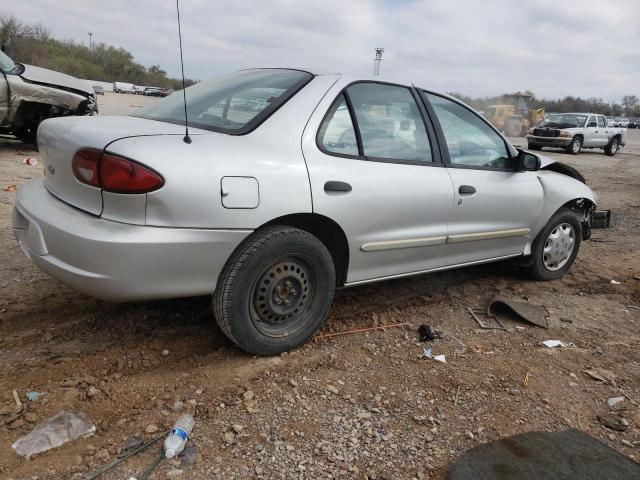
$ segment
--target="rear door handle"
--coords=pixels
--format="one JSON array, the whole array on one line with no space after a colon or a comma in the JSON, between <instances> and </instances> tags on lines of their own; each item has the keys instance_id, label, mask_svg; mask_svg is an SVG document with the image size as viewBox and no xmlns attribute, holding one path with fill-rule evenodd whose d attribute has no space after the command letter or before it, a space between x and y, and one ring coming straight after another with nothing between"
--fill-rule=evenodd
<instances>
[{"instance_id":1,"label":"rear door handle","mask_svg":"<svg viewBox=\"0 0 640 480\"><path fill-rule=\"evenodd\" d=\"M458 192L461 194L472 194L476 193L476 191L475 187L468 185L461 185L459 188Z\"/></svg>"},{"instance_id":2,"label":"rear door handle","mask_svg":"<svg viewBox=\"0 0 640 480\"><path fill-rule=\"evenodd\" d=\"M352 186L348 183L340 181L327 181L324 185L325 192L334 192L347 193L352 190Z\"/></svg>"}]
</instances>

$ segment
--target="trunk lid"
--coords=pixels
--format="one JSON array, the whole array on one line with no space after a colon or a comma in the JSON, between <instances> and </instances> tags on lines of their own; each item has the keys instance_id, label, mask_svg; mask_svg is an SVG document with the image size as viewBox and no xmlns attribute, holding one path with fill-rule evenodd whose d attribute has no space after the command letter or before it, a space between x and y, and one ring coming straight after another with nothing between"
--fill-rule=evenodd
<instances>
[{"instance_id":1,"label":"trunk lid","mask_svg":"<svg viewBox=\"0 0 640 480\"><path fill-rule=\"evenodd\" d=\"M43 163L46 187L54 195L69 204L94 215L101 215L103 208L103 198L101 189L79 182L75 177L72 170L72 160L76 152L82 148L104 150L106 146L116 140L127 137L154 135L184 135L184 126L127 116L94 116L92 117L68 117L48 119L42 122L38 130L38 145Z\"/></svg>"}]
</instances>

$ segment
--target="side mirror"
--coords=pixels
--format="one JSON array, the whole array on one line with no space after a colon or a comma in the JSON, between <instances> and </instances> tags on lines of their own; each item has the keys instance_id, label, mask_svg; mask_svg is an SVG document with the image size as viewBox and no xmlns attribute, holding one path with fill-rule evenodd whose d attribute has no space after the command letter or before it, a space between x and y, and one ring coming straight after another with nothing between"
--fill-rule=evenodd
<instances>
[{"instance_id":1,"label":"side mirror","mask_svg":"<svg viewBox=\"0 0 640 480\"><path fill-rule=\"evenodd\" d=\"M541 163L540 159L537 155L518 149L518 155L515 159L515 169L518 171L536 171L540 169Z\"/></svg>"}]
</instances>

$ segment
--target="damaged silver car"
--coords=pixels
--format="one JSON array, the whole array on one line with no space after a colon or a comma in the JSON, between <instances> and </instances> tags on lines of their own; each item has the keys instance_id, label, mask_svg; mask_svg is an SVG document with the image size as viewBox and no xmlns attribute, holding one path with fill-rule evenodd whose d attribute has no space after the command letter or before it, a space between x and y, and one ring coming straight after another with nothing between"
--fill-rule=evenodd
<instances>
[{"instance_id":1,"label":"damaged silver car","mask_svg":"<svg viewBox=\"0 0 640 480\"><path fill-rule=\"evenodd\" d=\"M35 143L38 125L47 118L77 115L94 115L98 111L95 93L90 83L62 73L42 68L15 62L3 52L0 51L0 129L0 133L12 134L22 141L29 143Z\"/></svg>"},{"instance_id":2,"label":"damaged silver car","mask_svg":"<svg viewBox=\"0 0 640 480\"><path fill-rule=\"evenodd\" d=\"M186 90L189 136L185 136L183 95L171 95L128 116L58 118L45 121L39 129L38 138L46 178L28 181L19 188L13 214L14 233L23 251L38 267L78 290L105 300L123 301L213 294L214 316L225 334L243 349L260 355L275 354L302 344L320 327L328 314L337 288L508 259L518 259L528 274L543 281L559 278L570 268L592 227L603 226L608 221L595 213L597 197L574 168L515 148L484 118L454 98L404 83L288 69L253 69L198 84Z\"/></svg>"}]
</instances>

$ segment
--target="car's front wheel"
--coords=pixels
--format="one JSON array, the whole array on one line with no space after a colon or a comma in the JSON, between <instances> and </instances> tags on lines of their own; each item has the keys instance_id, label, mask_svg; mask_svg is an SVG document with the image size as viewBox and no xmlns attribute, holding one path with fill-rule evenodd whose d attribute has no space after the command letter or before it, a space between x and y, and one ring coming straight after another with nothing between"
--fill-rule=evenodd
<instances>
[{"instance_id":1,"label":"car's front wheel","mask_svg":"<svg viewBox=\"0 0 640 480\"><path fill-rule=\"evenodd\" d=\"M294 348L307 341L326 319L334 297L336 276L332 256L322 242L308 232L288 226L273 226L259 230L245 240L236 250L221 273L213 299L214 314L217 322L224 333L243 350L258 355L274 355Z\"/></svg>"},{"instance_id":2,"label":"car's front wheel","mask_svg":"<svg viewBox=\"0 0 640 480\"><path fill-rule=\"evenodd\" d=\"M567 152L571 154L576 155L580 153L582 146L582 141L581 137L577 136L575 137L574 137L566 148Z\"/></svg>"},{"instance_id":3,"label":"car's front wheel","mask_svg":"<svg viewBox=\"0 0 640 480\"><path fill-rule=\"evenodd\" d=\"M582 227L579 219L575 213L567 209L561 209L551 218L545 227L539 234L532 247L532 257L531 262L527 269L532 276L539 280L553 280L561 277L569 270L577 255L582 241Z\"/></svg>"}]
</instances>

